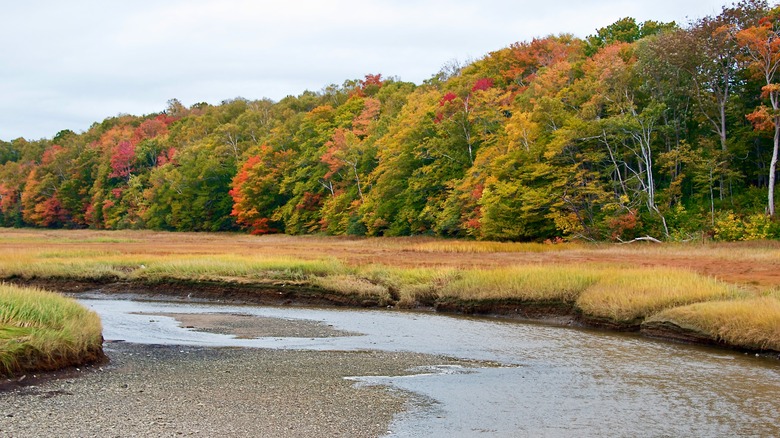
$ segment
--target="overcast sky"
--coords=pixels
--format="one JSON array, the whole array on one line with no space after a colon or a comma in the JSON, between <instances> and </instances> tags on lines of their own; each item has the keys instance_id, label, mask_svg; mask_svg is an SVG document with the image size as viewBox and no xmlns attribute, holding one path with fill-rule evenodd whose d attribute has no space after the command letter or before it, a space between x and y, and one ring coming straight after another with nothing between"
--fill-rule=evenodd
<instances>
[{"instance_id":1,"label":"overcast sky","mask_svg":"<svg viewBox=\"0 0 780 438\"><path fill-rule=\"evenodd\" d=\"M731 0L555 0L452 0L344 1L157 0L28 0L3 2L0 29L0 140L50 138L63 128L82 133L94 122L122 113L141 115L165 110L169 99L176 98L188 106L198 102L216 103L239 96L252 100L266 97L276 100L308 90L317 91L328 85L377 73L420 84L451 60L477 59L512 43L552 34L571 33L582 38L622 17L684 23L703 16L716 14Z\"/></svg>"}]
</instances>

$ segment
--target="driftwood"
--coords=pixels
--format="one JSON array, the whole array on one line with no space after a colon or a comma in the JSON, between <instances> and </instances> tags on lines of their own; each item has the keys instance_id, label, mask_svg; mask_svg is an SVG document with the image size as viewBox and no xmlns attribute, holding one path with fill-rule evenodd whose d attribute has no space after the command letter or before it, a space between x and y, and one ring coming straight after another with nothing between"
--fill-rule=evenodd
<instances>
[{"instance_id":1,"label":"driftwood","mask_svg":"<svg viewBox=\"0 0 780 438\"><path fill-rule=\"evenodd\" d=\"M628 244L641 241L647 241L655 243L663 243L663 242L657 239L650 236L646 236L642 237L638 237L634 239L627 241L625 241L618 239L620 242L620 244Z\"/></svg>"}]
</instances>

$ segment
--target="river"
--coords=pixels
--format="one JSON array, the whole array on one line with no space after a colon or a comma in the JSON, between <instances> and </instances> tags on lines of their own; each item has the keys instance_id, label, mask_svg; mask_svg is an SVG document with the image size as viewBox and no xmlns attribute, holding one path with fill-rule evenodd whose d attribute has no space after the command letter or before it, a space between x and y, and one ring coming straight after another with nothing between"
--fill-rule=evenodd
<instances>
[{"instance_id":1,"label":"river","mask_svg":"<svg viewBox=\"0 0 780 438\"><path fill-rule=\"evenodd\" d=\"M356 385L382 385L411 394L408 409L393 420L388 437L427 436L454 437L475 436L780 436L780 362L774 359L721 350L650 340L633 335L506 320L455 317L428 313L379 310L350 310L290 307L268 307L150 302L103 299L80 299L82 303L96 311L102 317L105 340L149 344L346 351L371 350L415 352L477 361L478 367L429 366L405 377L353 376ZM251 315L260 321L272 319L320 325L334 331L335 335L322 337L276 336L248 339L184 328L171 314L201 314Z\"/></svg>"}]
</instances>

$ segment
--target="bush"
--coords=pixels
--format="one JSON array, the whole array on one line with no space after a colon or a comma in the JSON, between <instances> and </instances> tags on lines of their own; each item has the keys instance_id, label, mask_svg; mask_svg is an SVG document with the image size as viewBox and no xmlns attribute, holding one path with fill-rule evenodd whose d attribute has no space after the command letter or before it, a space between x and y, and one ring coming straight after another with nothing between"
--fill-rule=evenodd
<instances>
[{"instance_id":1,"label":"bush","mask_svg":"<svg viewBox=\"0 0 780 438\"><path fill-rule=\"evenodd\" d=\"M780 225L765 214L757 213L745 216L729 211L721 213L717 217L713 228L714 234L714 239L722 241L741 241L771 239L780 237Z\"/></svg>"}]
</instances>

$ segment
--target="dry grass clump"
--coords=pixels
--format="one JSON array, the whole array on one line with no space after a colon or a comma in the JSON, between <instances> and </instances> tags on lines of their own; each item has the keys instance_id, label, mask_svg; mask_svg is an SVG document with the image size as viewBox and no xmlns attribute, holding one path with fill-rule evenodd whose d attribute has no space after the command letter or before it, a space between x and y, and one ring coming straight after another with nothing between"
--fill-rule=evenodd
<instances>
[{"instance_id":1,"label":"dry grass clump","mask_svg":"<svg viewBox=\"0 0 780 438\"><path fill-rule=\"evenodd\" d=\"M507 299L525 301L551 301L572 302L587 288L599 280L601 273L592 269L564 266L554 266L528 265L487 270L471 270L461 271L457 278L446 284L441 291L443 297L465 300L500 300Z\"/></svg>"},{"instance_id":2,"label":"dry grass clump","mask_svg":"<svg viewBox=\"0 0 780 438\"><path fill-rule=\"evenodd\" d=\"M605 272L604 277L583 292L576 301L576 305L585 315L621 323L634 323L652 314L668 308L694 303L735 297L740 294L739 290L731 285L687 271L664 268L653 268L651 269L633 269Z\"/></svg>"},{"instance_id":3,"label":"dry grass clump","mask_svg":"<svg viewBox=\"0 0 780 438\"><path fill-rule=\"evenodd\" d=\"M373 265L359 269L359 275L368 279L372 282L386 286L396 300L399 307L410 308L421 304L426 305L432 305L440 295L438 291L456 275L456 270L448 268L401 268L378 265Z\"/></svg>"},{"instance_id":4,"label":"dry grass clump","mask_svg":"<svg viewBox=\"0 0 780 438\"><path fill-rule=\"evenodd\" d=\"M334 275L332 276L312 278L312 283L327 290L336 292L345 296L356 295L370 299L376 299L380 305L386 305L392 301L392 298L387 287L353 275Z\"/></svg>"},{"instance_id":5,"label":"dry grass clump","mask_svg":"<svg viewBox=\"0 0 780 438\"><path fill-rule=\"evenodd\" d=\"M102 357L102 327L98 315L71 299L35 288L19 287L0 283L0 375L6 375L29 370L50 370L93 361Z\"/></svg>"},{"instance_id":6,"label":"dry grass clump","mask_svg":"<svg viewBox=\"0 0 780 438\"><path fill-rule=\"evenodd\" d=\"M708 336L714 340L723 342L730 345L751 349L780 351L780 298L772 296L764 296L738 300L704 302L665 310L649 318L646 322L670 322L680 327L694 331Z\"/></svg>"}]
</instances>

